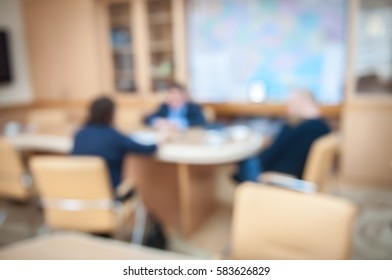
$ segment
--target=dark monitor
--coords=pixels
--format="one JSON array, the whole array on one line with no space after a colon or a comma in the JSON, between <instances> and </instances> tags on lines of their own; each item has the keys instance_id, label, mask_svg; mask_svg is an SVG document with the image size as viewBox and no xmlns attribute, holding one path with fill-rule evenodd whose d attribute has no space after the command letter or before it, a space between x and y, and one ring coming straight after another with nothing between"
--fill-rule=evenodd
<instances>
[{"instance_id":1,"label":"dark monitor","mask_svg":"<svg viewBox=\"0 0 392 280\"><path fill-rule=\"evenodd\" d=\"M0 84L7 83L11 82L12 78L11 67L10 59L9 38L7 32L3 30L0 30Z\"/></svg>"}]
</instances>

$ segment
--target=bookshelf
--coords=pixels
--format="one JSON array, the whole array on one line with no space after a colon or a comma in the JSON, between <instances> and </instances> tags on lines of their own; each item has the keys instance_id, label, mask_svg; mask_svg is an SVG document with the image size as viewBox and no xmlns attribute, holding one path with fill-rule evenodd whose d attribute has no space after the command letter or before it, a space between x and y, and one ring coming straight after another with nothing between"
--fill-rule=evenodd
<instances>
[{"instance_id":1,"label":"bookshelf","mask_svg":"<svg viewBox=\"0 0 392 280\"><path fill-rule=\"evenodd\" d=\"M185 0L101 0L100 10L101 36L105 45L101 49L101 57L106 88L111 92L123 93L137 96L144 95L151 95L161 92L171 81L179 81L186 84L187 76L186 40L185 13Z\"/></svg>"},{"instance_id":2,"label":"bookshelf","mask_svg":"<svg viewBox=\"0 0 392 280\"><path fill-rule=\"evenodd\" d=\"M174 75L173 77L174 69L172 35L172 5L171 0L147 0L148 21L148 25L150 40L150 58L151 80L153 91L158 92L164 89L168 83L174 80Z\"/></svg>"},{"instance_id":3,"label":"bookshelf","mask_svg":"<svg viewBox=\"0 0 392 280\"><path fill-rule=\"evenodd\" d=\"M129 1L122 2L109 3L107 9L109 20L109 35L111 50L112 64L114 77L113 78L115 90L121 92L127 92L134 93L137 89L137 85L135 79L135 70L134 55L132 49L133 38L131 28L131 5Z\"/></svg>"}]
</instances>

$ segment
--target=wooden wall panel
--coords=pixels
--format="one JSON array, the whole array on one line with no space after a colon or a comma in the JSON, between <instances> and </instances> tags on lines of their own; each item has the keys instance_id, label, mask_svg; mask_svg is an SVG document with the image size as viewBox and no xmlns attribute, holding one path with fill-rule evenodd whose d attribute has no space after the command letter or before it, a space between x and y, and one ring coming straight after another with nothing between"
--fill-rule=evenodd
<instances>
[{"instance_id":1,"label":"wooden wall panel","mask_svg":"<svg viewBox=\"0 0 392 280\"><path fill-rule=\"evenodd\" d=\"M174 50L175 72L175 80L186 85L187 85L189 79L187 45L187 32L186 9L186 0L172 0L173 14L173 40Z\"/></svg>"},{"instance_id":2,"label":"wooden wall panel","mask_svg":"<svg viewBox=\"0 0 392 280\"><path fill-rule=\"evenodd\" d=\"M342 151L342 174L343 182L348 185L365 186L375 187L379 186L384 187L392 187L392 103L380 104L364 104L351 104L346 106L343 121L343 131L344 133Z\"/></svg>"},{"instance_id":3,"label":"wooden wall panel","mask_svg":"<svg viewBox=\"0 0 392 280\"><path fill-rule=\"evenodd\" d=\"M100 89L98 54L98 40L97 35L95 1L91 0L25 0L24 5L25 24L34 90L36 100L59 100L86 99L97 94Z\"/></svg>"}]
</instances>

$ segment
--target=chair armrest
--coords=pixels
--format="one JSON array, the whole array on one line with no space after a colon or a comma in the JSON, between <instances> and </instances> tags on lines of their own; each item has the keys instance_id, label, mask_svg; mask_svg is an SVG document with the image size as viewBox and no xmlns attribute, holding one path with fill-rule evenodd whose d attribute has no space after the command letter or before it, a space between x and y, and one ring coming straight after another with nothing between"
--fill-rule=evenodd
<instances>
[{"instance_id":1,"label":"chair armrest","mask_svg":"<svg viewBox=\"0 0 392 280\"><path fill-rule=\"evenodd\" d=\"M291 178L295 179L295 176L289 174L278 172L268 171L270 172L264 172L259 175L259 181L261 182L265 182L276 179L277 178L285 177L286 178Z\"/></svg>"},{"instance_id":2,"label":"chair armrest","mask_svg":"<svg viewBox=\"0 0 392 280\"><path fill-rule=\"evenodd\" d=\"M261 174L259 178L260 182L279 187L285 188L296 191L307 193L315 193L317 190L317 186L312 182L307 181L298 179L290 175L282 173L274 172L266 172L265 174Z\"/></svg>"},{"instance_id":3,"label":"chair armrest","mask_svg":"<svg viewBox=\"0 0 392 280\"><path fill-rule=\"evenodd\" d=\"M122 197L124 196L130 192L134 190L135 190L135 186L133 181L130 178L126 178L117 186L116 191L116 196L118 197Z\"/></svg>"}]
</instances>

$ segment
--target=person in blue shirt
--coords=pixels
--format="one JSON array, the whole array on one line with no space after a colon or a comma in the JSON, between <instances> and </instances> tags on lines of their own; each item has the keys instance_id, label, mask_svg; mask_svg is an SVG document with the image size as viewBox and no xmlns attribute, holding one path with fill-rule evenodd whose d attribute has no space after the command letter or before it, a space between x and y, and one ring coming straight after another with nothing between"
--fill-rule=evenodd
<instances>
[{"instance_id":1,"label":"person in blue shirt","mask_svg":"<svg viewBox=\"0 0 392 280\"><path fill-rule=\"evenodd\" d=\"M180 84L172 83L168 88L166 95L166 102L159 107L156 112L153 113L145 118L144 123L157 129L174 128L180 130L184 130L190 127L203 126L207 124L201 107L189 100L186 88Z\"/></svg>"},{"instance_id":2,"label":"person in blue shirt","mask_svg":"<svg viewBox=\"0 0 392 280\"><path fill-rule=\"evenodd\" d=\"M72 152L72 155L89 155L102 157L106 162L110 175L112 185L114 189L119 185L122 179L122 169L124 158L127 153L133 153L149 155L153 154L157 149L156 145L143 145L139 144L122 134L112 127L113 118L115 109L114 103L110 98L104 97L100 97L91 103L88 120L84 126L78 131L74 137L74 144Z\"/></svg>"},{"instance_id":3,"label":"person in blue shirt","mask_svg":"<svg viewBox=\"0 0 392 280\"><path fill-rule=\"evenodd\" d=\"M288 120L283 126L280 132L270 146L264 150L258 155L240 162L234 178L237 182L252 181L257 182L260 174L265 171L273 171L292 175L297 178L301 179L308 154L312 144L316 139L330 132L330 128L324 119L321 118L319 107L311 92L304 90L293 92L290 97L287 110Z\"/></svg>"}]
</instances>

